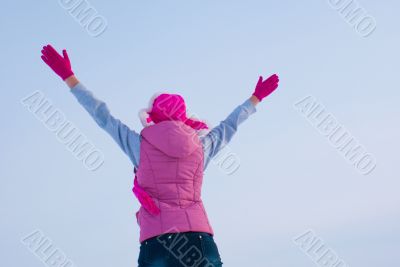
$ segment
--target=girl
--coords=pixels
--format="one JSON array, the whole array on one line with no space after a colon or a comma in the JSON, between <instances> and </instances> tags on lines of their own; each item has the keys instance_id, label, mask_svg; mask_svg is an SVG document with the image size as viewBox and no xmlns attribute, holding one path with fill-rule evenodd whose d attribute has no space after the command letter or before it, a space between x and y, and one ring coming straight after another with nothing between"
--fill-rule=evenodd
<instances>
[{"instance_id":1,"label":"girl","mask_svg":"<svg viewBox=\"0 0 400 267\"><path fill-rule=\"evenodd\" d=\"M217 126L210 130L205 122L186 117L186 104L180 95L172 94L155 95L150 101L149 108L140 111L140 118L145 128L139 134L111 115L105 103L95 98L74 75L67 53L64 49L62 57L50 44L43 47L41 59L70 87L71 92L101 128L108 132L134 164L135 175L133 192L142 205L136 214L137 222L140 228L140 251L138 261L139 267L150 266L166 266L170 267L185 266L222 266L222 262L216 245L213 238L214 233L209 221L201 199L201 190L203 173L210 161L232 138L240 124L256 111L255 106L278 87L279 78L274 74L264 81L261 76L251 97L235 108L229 116Z\"/></svg>"}]
</instances>

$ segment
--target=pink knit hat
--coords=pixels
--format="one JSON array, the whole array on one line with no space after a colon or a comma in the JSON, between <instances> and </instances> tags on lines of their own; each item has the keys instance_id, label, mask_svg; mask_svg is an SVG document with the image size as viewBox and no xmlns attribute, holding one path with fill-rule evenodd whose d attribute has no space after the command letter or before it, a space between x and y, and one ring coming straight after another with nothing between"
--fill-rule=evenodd
<instances>
[{"instance_id":1,"label":"pink knit hat","mask_svg":"<svg viewBox=\"0 0 400 267\"><path fill-rule=\"evenodd\" d=\"M208 132L209 128L205 122L195 118L187 118L186 111L186 105L183 97L177 94L157 93L150 100L148 108L140 110L139 116L144 127L145 127L164 121L168 120L181 121L192 128L196 130L204 130Z\"/></svg>"}]
</instances>

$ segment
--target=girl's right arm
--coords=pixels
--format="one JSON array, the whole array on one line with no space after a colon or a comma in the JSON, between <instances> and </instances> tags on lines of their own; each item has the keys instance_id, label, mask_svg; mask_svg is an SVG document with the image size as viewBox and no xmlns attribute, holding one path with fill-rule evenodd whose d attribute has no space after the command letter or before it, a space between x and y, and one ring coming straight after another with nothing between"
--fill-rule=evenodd
<instances>
[{"instance_id":1,"label":"girl's right arm","mask_svg":"<svg viewBox=\"0 0 400 267\"><path fill-rule=\"evenodd\" d=\"M279 79L277 75L274 74L264 81L261 75L254 91L251 97L242 104L235 108L231 114L217 126L212 129L207 135L201 138L204 151L204 169L206 169L211 159L230 142L232 138L237 131L239 125L245 121L250 115L256 112L256 107L262 100L273 92L278 86Z\"/></svg>"}]
</instances>

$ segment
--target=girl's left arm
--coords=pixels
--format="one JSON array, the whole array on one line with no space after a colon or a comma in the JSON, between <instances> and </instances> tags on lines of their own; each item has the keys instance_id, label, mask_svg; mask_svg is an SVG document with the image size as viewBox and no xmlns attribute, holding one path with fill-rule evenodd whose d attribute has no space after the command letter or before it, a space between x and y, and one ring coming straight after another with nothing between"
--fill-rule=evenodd
<instances>
[{"instance_id":1,"label":"girl's left arm","mask_svg":"<svg viewBox=\"0 0 400 267\"><path fill-rule=\"evenodd\" d=\"M74 95L78 101L87 111L101 128L108 132L121 148L128 156L136 168L139 162L139 157L140 135L134 131L130 130L129 127L124 124L119 120L113 117L110 113L105 103L97 98L79 82L72 71L70 59L65 49L62 51L62 55L57 52L50 44L43 46L41 58L70 88L70 90Z\"/></svg>"},{"instance_id":2,"label":"girl's left arm","mask_svg":"<svg viewBox=\"0 0 400 267\"><path fill-rule=\"evenodd\" d=\"M109 110L105 102L98 99L81 83L77 79L74 75L65 80L66 83L70 88L71 93L76 97L78 101L92 117L98 125L110 135L130 159L134 166L138 168L139 160L140 135L136 132L132 130L126 125L112 115Z\"/></svg>"}]
</instances>

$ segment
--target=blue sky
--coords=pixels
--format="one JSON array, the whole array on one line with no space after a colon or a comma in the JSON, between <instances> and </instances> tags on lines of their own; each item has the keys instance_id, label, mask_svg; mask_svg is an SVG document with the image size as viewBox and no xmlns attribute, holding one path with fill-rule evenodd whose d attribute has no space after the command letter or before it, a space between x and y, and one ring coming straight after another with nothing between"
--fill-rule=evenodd
<instances>
[{"instance_id":1,"label":"blue sky","mask_svg":"<svg viewBox=\"0 0 400 267\"><path fill-rule=\"evenodd\" d=\"M367 38L361 37L327 1L118 1L91 0L91 4L107 21L107 29L98 37L91 36L59 2L60 1L7 1L2 4L0 27L3 38L0 44L2 88L1 168L0 207L0 255L4 266L44 266L19 240L38 228L78 266L135 266L138 254L138 228L134 215L139 206L132 193L132 164L108 135L98 127L80 106L63 83L39 58L42 45L50 43L60 50L64 47L68 50L75 74L96 96L107 103L113 115L137 131L142 129L137 113L157 90L183 94L189 109L215 126L235 108L251 95L259 75L279 74L281 83L277 91L258 106L257 111L240 128L229 147L241 159L240 169L232 175L227 175L212 163L204 174L203 199L215 232L215 237L225 266L247 266L308 267L316 264L291 240L310 228L351 267L400 266L398 251L400 244L400 208L398 154L400 149L399 106L399 34L398 1L382 1L358 0L359 4L376 20L376 30ZM104 164L96 171L90 171L19 101L36 90L41 91L105 156ZM292 104L309 95L314 96L376 158L377 168L367 176L360 174Z\"/></svg>"}]
</instances>

